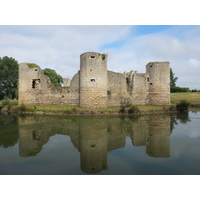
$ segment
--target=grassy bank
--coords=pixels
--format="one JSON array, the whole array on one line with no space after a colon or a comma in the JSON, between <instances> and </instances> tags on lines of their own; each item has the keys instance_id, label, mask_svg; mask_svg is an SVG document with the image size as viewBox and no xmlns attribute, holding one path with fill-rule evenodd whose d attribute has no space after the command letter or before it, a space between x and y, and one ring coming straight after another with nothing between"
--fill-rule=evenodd
<instances>
[{"instance_id":1,"label":"grassy bank","mask_svg":"<svg viewBox=\"0 0 200 200\"><path fill-rule=\"evenodd\" d=\"M173 112L175 111L176 104L178 104L183 99L190 103L190 108L200 108L200 92L189 92L185 93L171 93L171 105L164 106L158 105L153 106L147 105L133 107L129 107L124 109L122 113L121 111L120 113L121 107L117 107L99 108L81 108L77 106L59 105L43 105L27 106L23 105L19 106L17 101L9 101L9 103L6 107L12 112L23 112L27 113L46 114L96 114L100 115L111 114L117 114L121 113L123 114L130 113L130 108L134 112L134 109L138 110L138 111L134 113L160 113ZM1 105L5 104L4 100L0 102L0 107L2 107Z\"/></svg>"},{"instance_id":2,"label":"grassy bank","mask_svg":"<svg viewBox=\"0 0 200 200\"><path fill-rule=\"evenodd\" d=\"M183 99L187 101L192 105L199 105L200 107L200 92L186 92L182 93L171 93L171 103L177 104L176 103L180 102L180 100L184 100Z\"/></svg>"},{"instance_id":3,"label":"grassy bank","mask_svg":"<svg viewBox=\"0 0 200 200\"><path fill-rule=\"evenodd\" d=\"M77 106L59 105L40 105L30 106L22 105L18 106L16 101L11 101L11 102L7 108L9 107L10 112L21 112L25 113L46 114L58 114L56 115L63 114L90 114L106 115L113 114L122 114L147 113L151 113L168 112L172 106L173 105L163 106L158 106L160 105L152 106L148 105L138 106L131 106L124 109L123 112L120 111L122 108L118 106L105 108L81 108ZM1 106L1 101L0 104Z\"/></svg>"}]
</instances>

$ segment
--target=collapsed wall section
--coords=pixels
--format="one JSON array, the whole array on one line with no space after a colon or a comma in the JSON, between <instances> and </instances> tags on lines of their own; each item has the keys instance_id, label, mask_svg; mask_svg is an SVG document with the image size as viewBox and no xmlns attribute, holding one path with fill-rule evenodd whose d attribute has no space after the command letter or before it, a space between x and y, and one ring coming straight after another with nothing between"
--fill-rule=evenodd
<instances>
[{"instance_id":1,"label":"collapsed wall section","mask_svg":"<svg viewBox=\"0 0 200 200\"><path fill-rule=\"evenodd\" d=\"M126 73L126 81L128 93L129 99L130 97L131 104L136 105L144 105L148 103L148 99L149 89L148 79L149 75L146 73L137 73L137 71L132 71L128 73Z\"/></svg>"},{"instance_id":2,"label":"collapsed wall section","mask_svg":"<svg viewBox=\"0 0 200 200\"><path fill-rule=\"evenodd\" d=\"M23 63L19 64L19 98L18 103L19 105L23 104L28 105L78 105L79 93L79 86L78 88L79 82L79 74L75 75L71 82L72 87L56 87L52 85L51 86L50 79L45 75L44 75L40 67L36 65L33 66L35 67L29 67L27 63ZM76 82L78 83L73 83Z\"/></svg>"},{"instance_id":3,"label":"collapsed wall section","mask_svg":"<svg viewBox=\"0 0 200 200\"><path fill-rule=\"evenodd\" d=\"M137 71L130 71L132 72L121 74L123 73L117 73L109 71L108 72L108 92L107 90L108 96L108 106L120 106L124 103L128 103L128 102L133 105L144 105L148 103L149 88L149 84L148 82L149 78L149 74L145 73L137 73Z\"/></svg>"}]
</instances>

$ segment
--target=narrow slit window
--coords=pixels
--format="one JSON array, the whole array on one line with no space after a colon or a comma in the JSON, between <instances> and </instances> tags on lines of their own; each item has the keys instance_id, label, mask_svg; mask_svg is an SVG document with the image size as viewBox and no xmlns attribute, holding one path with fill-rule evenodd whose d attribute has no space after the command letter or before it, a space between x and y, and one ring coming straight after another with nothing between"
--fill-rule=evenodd
<instances>
[{"instance_id":1,"label":"narrow slit window","mask_svg":"<svg viewBox=\"0 0 200 200\"><path fill-rule=\"evenodd\" d=\"M149 82L149 77L147 77L147 81Z\"/></svg>"},{"instance_id":2,"label":"narrow slit window","mask_svg":"<svg viewBox=\"0 0 200 200\"><path fill-rule=\"evenodd\" d=\"M95 58L95 56L91 56L91 58Z\"/></svg>"}]
</instances>

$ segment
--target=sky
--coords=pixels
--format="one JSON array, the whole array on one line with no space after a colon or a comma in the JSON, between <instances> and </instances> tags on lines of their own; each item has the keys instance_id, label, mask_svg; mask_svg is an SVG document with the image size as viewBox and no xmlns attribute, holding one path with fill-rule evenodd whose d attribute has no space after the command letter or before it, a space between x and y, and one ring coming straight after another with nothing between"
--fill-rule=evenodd
<instances>
[{"instance_id":1,"label":"sky","mask_svg":"<svg viewBox=\"0 0 200 200\"><path fill-rule=\"evenodd\" d=\"M47 68L53 69L64 78L72 78L78 71L80 67L80 54L91 51L108 54L107 68L111 71L123 73L135 70L139 73L146 73L146 63L157 61L161 62L166 61L170 61L170 66L177 77L178 77L177 86L184 87L188 87L191 89L200 89L200 30L200 26L190 25L0 25L0 57L6 56L15 58L19 63L24 62L35 63L39 65L42 69Z\"/></svg>"}]
</instances>

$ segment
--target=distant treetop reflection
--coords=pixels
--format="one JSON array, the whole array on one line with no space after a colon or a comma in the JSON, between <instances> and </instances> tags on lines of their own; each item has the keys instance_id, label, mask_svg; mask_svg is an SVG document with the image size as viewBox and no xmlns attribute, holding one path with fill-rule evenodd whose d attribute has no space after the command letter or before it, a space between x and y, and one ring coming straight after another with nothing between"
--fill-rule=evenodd
<instances>
[{"instance_id":1,"label":"distant treetop reflection","mask_svg":"<svg viewBox=\"0 0 200 200\"><path fill-rule=\"evenodd\" d=\"M178 113L174 115L171 115L170 131L170 133L172 133L174 128L175 128L175 124L176 125L180 124L178 123L185 124L191 121L189 118L189 113L187 112L180 112L182 113Z\"/></svg>"},{"instance_id":2,"label":"distant treetop reflection","mask_svg":"<svg viewBox=\"0 0 200 200\"><path fill-rule=\"evenodd\" d=\"M2 147L6 148L11 147L17 144L18 142L19 135L18 134L18 127L17 120L18 118L13 116L9 116L9 115L6 116L2 114L0 114L0 147Z\"/></svg>"}]
</instances>

